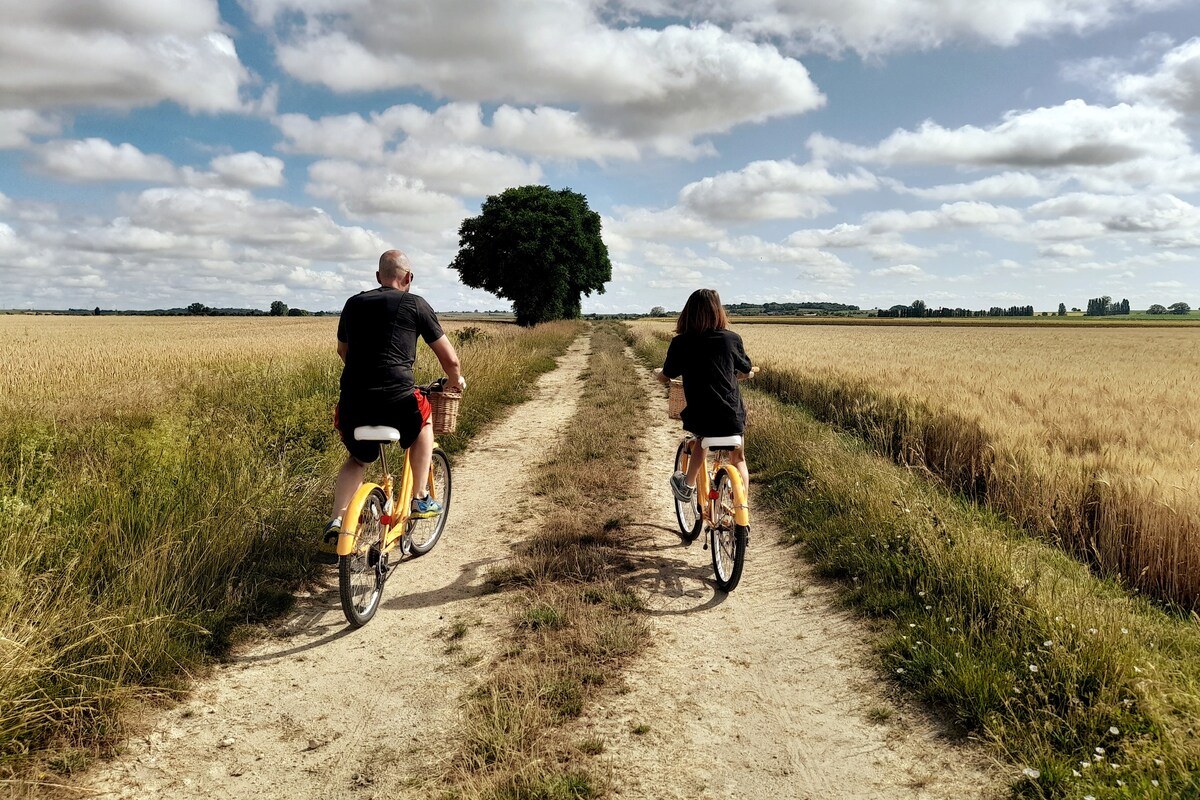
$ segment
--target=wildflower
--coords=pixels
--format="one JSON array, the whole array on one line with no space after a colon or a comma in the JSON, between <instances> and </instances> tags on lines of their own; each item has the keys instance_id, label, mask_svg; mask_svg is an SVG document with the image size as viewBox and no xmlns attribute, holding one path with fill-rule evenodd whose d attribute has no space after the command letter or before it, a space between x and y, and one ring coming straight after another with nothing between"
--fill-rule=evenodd
<instances>
[{"instance_id":1,"label":"wildflower","mask_svg":"<svg viewBox=\"0 0 1200 800\"><path fill-rule=\"evenodd\" d=\"M897 668L896 671L897 674L904 674L905 672L904 668Z\"/></svg>"},{"instance_id":2,"label":"wildflower","mask_svg":"<svg viewBox=\"0 0 1200 800\"><path fill-rule=\"evenodd\" d=\"M1103 760L1103 756L1097 754L1092 756L1093 760L1097 762L1101 761Z\"/></svg>"},{"instance_id":3,"label":"wildflower","mask_svg":"<svg viewBox=\"0 0 1200 800\"><path fill-rule=\"evenodd\" d=\"M932 608L932 606L930 605L926 605L925 608L925 610L931 610Z\"/></svg>"},{"instance_id":4,"label":"wildflower","mask_svg":"<svg viewBox=\"0 0 1200 800\"><path fill-rule=\"evenodd\" d=\"M1038 672L1038 667L1033 664L1028 665L1028 666L1031 673L1034 673Z\"/></svg>"},{"instance_id":5,"label":"wildflower","mask_svg":"<svg viewBox=\"0 0 1200 800\"><path fill-rule=\"evenodd\" d=\"M945 617L945 622L949 623L951 621L951 617Z\"/></svg>"},{"instance_id":6,"label":"wildflower","mask_svg":"<svg viewBox=\"0 0 1200 800\"><path fill-rule=\"evenodd\" d=\"M1085 770L1090 768L1091 762L1086 761L1082 761L1078 763L1080 764L1081 769Z\"/></svg>"},{"instance_id":7,"label":"wildflower","mask_svg":"<svg viewBox=\"0 0 1200 800\"><path fill-rule=\"evenodd\" d=\"M1159 782L1157 779L1153 779L1152 778L1151 783L1154 787L1158 787L1159 786Z\"/></svg>"},{"instance_id":8,"label":"wildflower","mask_svg":"<svg viewBox=\"0 0 1200 800\"><path fill-rule=\"evenodd\" d=\"M1051 640L1048 640L1043 642L1043 647L1048 648L1052 647L1053 643Z\"/></svg>"},{"instance_id":9,"label":"wildflower","mask_svg":"<svg viewBox=\"0 0 1200 800\"><path fill-rule=\"evenodd\" d=\"M1110 727L1109 732L1110 734L1115 736L1120 734L1120 730L1117 727L1113 726L1114 727Z\"/></svg>"},{"instance_id":10,"label":"wildflower","mask_svg":"<svg viewBox=\"0 0 1200 800\"><path fill-rule=\"evenodd\" d=\"M1040 772L1036 769L1027 767L1023 769L1022 773L1031 779L1036 779L1040 777Z\"/></svg>"},{"instance_id":11,"label":"wildflower","mask_svg":"<svg viewBox=\"0 0 1200 800\"><path fill-rule=\"evenodd\" d=\"M1061 622L1063 618L1062 617L1061 615L1057 615L1054 619L1055 622Z\"/></svg>"},{"instance_id":12,"label":"wildflower","mask_svg":"<svg viewBox=\"0 0 1200 800\"><path fill-rule=\"evenodd\" d=\"M1093 627L1094 628L1089 628L1089 634L1094 635L1098 633L1097 629Z\"/></svg>"},{"instance_id":13,"label":"wildflower","mask_svg":"<svg viewBox=\"0 0 1200 800\"><path fill-rule=\"evenodd\" d=\"M1082 773L1078 770L1077 770L1072 769L1072 773L1074 777L1078 778L1082 777Z\"/></svg>"},{"instance_id":14,"label":"wildflower","mask_svg":"<svg viewBox=\"0 0 1200 800\"><path fill-rule=\"evenodd\" d=\"M1124 787L1126 783L1122 780L1118 780L1117 783L1118 787Z\"/></svg>"},{"instance_id":15,"label":"wildflower","mask_svg":"<svg viewBox=\"0 0 1200 800\"><path fill-rule=\"evenodd\" d=\"M1155 765L1160 767L1164 765L1164 761L1161 759L1155 758L1154 761Z\"/></svg>"},{"instance_id":16,"label":"wildflower","mask_svg":"<svg viewBox=\"0 0 1200 800\"><path fill-rule=\"evenodd\" d=\"M917 626L913 623L909 623L909 627L911 628L915 628Z\"/></svg>"},{"instance_id":17,"label":"wildflower","mask_svg":"<svg viewBox=\"0 0 1200 800\"><path fill-rule=\"evenodd\" d=\"M921 591L918 593L920 597L923 597L927 594L923 591Z\"/></svg>"},{"instance_id":18,"label":"wildflower","mask_svg":"<svg viewBox=\"0 0 1200 800\"><path fill-rule=\"evenodd\" d=\"M1096 747L1095 749L1095 753L1102 755L1105 753L1105 749L1102 747Z\"/></svg>"},{"instance_id":19,"label":"wildflower","mask_svg":"<svg viewBox=\"0 0 1200 800\"><path fill-rule=\"evenodd\" d=\"M1121 628L1121 633L1124 634L1128 634L1128 629L1124 627Z\"/></svg>"},{"instance_id":20,"label":"wildflower","mask_svg":"<svg viewBox=\"0 0 1200 800\"><path fill-rule=\"evenodd\" d=\"M1143 672L1141 668L1135 665L1134 668L1135 673L1141 674L1139 673Z\"/></svg>"},{"instance_id":21,"label":"wildflower","mask_svg":"<svg viewBox=\"0 0 1200 800\"><path fill-rule=\"evenodd\" d=\"M1092 795L1085 795L1083 799L1084 800L1096 800L1094 796Z\"/></svg>"}]
</instances>

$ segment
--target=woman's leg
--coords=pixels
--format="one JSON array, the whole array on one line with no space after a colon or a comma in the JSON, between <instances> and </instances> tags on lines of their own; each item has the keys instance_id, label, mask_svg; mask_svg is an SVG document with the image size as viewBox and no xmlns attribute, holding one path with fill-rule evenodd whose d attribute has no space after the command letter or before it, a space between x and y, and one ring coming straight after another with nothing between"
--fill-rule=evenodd
<instances>
[{"instance_id":1,"label":"woman's leg","mask_svg":"<svg viewBox=\"0 0 1200 800\"><path fill-rule=\"evenodd\" d=\"M743 448L739 448L731 452L730 463L738 469L741 474L743 485L748 492L749 487L749 482L748 467L744 456L744 452Z\"/></svg>"}]
</instances>

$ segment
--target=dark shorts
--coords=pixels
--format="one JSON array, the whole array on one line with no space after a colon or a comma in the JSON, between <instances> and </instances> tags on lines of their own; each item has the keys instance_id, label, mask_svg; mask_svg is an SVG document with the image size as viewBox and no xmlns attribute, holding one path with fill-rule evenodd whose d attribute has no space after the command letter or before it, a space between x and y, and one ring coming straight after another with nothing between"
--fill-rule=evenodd
<instances>
[{"instance_id":1,"label":"dark shorts","mask_svg":"<svg viewBox=\"0 0 1200 800\"><path fill-rule=\"evenodd\" d=\"M356 427L367 425L382 425L396 428L400 433L400 446L407 449L414 443L425 425L429 423L431 416L431 409L426 395L420 392L391 401L372 403L363 408L343 397L334 409L334 427L339 431L343 443L350 455L360 462L371 463L379 457L379 444L375 442L365 442L354 439L353 432Z\"/></svg>"}]
</instances>

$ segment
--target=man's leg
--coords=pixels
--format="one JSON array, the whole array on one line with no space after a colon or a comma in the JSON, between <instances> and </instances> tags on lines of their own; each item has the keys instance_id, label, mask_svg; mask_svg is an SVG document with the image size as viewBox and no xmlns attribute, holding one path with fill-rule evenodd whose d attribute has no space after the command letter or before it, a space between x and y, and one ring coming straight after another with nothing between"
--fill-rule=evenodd
<instances>
[{"instance_id":1,"label":"man's leg","mask_svg":"<svg viewBox=\"0 0 1200 800\"><path fill-rule=\"evenodd\" d=\"M424 497L427 491L428 478L434 443L434 436L431 422L425 422L417 438L410 448L409 453L409 461L413 477L413 491L414 497Z\"/></svg>"},{"instance_id":2,"label":"man's leg","mask_svg":"<svg viewBox=\"0 0 1200 800\"><path fill-rule=\"evenodd\" d=\"M355 493L361 485L365 472L366 465L351 456L347 456L346 460L340 469L335 484L333 510L333 518L340 519L344 517L347 508Z\"/></svg>"}]
</instances>

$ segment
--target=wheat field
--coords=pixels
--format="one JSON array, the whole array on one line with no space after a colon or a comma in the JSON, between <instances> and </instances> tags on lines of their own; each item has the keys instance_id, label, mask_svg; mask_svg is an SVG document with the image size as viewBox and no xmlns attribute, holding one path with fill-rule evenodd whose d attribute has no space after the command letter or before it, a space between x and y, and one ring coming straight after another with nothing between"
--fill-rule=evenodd
<instances>
[{"instance_id":1,"label":"wheat field","mask_svg":"<svg viewBox=\"0 0 1200 800\"><path fill-rule=\"evenodd\" d=\"M1141 589L1192 606L1200 596L1200 342L1200 330L1185 328L1091 329L1065 328L736 325L751 358L764 367L762 388L808 407L817 417L853 430L903 463L928 470L954 487L984 502L1026 528L1044 534ZM638 329L669 336L670 322L640 322Z\"/></svg>"}]
</instances>

